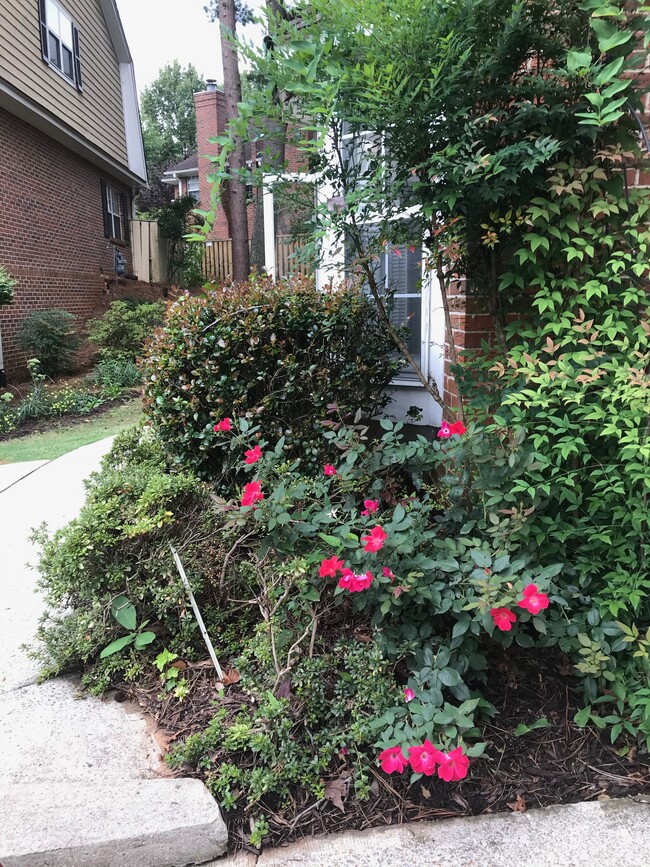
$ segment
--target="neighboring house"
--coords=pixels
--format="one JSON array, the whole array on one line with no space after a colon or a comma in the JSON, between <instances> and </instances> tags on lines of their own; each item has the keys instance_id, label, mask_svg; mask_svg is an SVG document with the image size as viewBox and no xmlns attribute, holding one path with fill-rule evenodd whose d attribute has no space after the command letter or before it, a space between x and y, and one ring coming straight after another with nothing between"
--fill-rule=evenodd
<instances>
[{"instance_id":1,"label":"neighboring house","mask_svg":"<svg viewBox=\"0 0 650 867\"><path fill-rule=\"evenodd\" d=\"M163 182L172 186L175 197L191 195L202 209L209 210L212 186L207 178L215 168L209 157L218 155L220 146L209 140L225 132L228 120L224 92L210 79L206 91L194 94L196 113L198 151L175 165L170 166L163 175ZM230 237L226 215L222 206L218 205L212 230L207 241L224 241ZM304 157L297 148L289 144L286 148L285 157L287 172L299 172L304 170ZM248 189L250 202L248 213L249 238L255 229L255 194L252 187ZM290 227L287 215L276 215L277 234L289 234ZM245 147L248 166L253 168L253 146L247 143Z\"/></svg>"},{"instance_id":2,"label":"neighboring house","mask_svg":"<svg viewBox=\"0 0 650 867\"><path fill-rule=\"evenodd\" d=\"M10 374L24 366L25 358L16 340L22 318L35 309L61 307L84 318L93 315L115 271L115 249L124 256L126 272L131 270L129 221L133 216L133 196L146 182L146 171L133 64L119 16L115 0L2 0L0 7L0 262L18 281L15 303L0 310L0 365Z\"/></svg>"}]
</instances>

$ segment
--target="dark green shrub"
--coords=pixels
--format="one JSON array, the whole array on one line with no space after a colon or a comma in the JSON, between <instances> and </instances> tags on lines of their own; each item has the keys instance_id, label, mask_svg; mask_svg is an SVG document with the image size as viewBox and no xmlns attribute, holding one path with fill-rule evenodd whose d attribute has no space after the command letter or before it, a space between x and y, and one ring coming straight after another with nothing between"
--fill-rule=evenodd
<instances>
[{"instance_id":1,"label":"dark green shrub","mask_svg":"<svg viewBox=\"0 0 650 867\"><path fill-rule=\"evenodd\" d=\"M49 375L71 371L74 366L75 356L80 343L77 327L77 317L65 310L57 308L33 311L23 320L19 334L20 345L31 355L39 359L43 373Z\"/></svg>"},{"instance_id":2,"label":"dark green shrub","mask_svg":"<svg viewBox=\"0 0 650 867\"><path fill-rule=\"evenodd\" d=\"M251 279L248 283L212 291L204 297L183 296L170 308L165 326L150 342L145 363L145 412L160 436L179 461L189 464L201 477L215 477L222 471L223 453L215 447L220 440L212 428L223 417L252 419L260 436L268 436L273 442L283 435L293 455L315 459L323 443L319 430L334 409L339 416L350 417L360 410L367 418L387 403L385 389L402 364L387 352L390 342L373 303L356 289L317 292L311 279L300 277L275 284L266 278Z\"/></svg>"},{"instance_id":3,"label":"dark green shrub","mask_svg":"<svg viewBox=\"0 0 650 867\"><path fill-rule=\"evenodd\" d=\"M134 388L142 384L142 375L137 365L133 360L109 357L100 361L89 375L88 380L92 385L110 389Z\"/></svg>"},{"instance_id":4,"label":"dark green shrub","mask_svg":"<svg viewBox=\"0 0 650 867\"><path fill-rule=\"evenodd\" d=\"M14 287L16 286L17 282L7 271L4 267L0 265L0 306L11 304L14 298Z\"/></svg>"},{"instance_id":5,"label":"dark green shrub","mask_svg":"<svg viewBox=\"0 0 650 867\"><path fill-rule=\"evenodd\" d=\"M130 300L119 300L113 302L102 316L88 324L88 336L90 341L96 345L105 359L124 359L133 361L142 354L145 343L157 326L161 325L164 319L166 305L164 301L148 302L141 303Z\"/></svg>"}]
</instances>

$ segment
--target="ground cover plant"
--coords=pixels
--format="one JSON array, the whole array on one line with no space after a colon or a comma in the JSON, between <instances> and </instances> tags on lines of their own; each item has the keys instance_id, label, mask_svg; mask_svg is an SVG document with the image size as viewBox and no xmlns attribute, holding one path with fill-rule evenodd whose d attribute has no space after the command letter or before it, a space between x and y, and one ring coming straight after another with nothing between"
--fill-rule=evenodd
<instances>
[{"instance_id":1,"label":"ground cover plant","mask_svg":"<svg viewBox=\"0 0 650 867\"><path fill-rule=\"evenodd\" d=\"M77 521L44 542L41 570L52 610L41 631L50 672L83 665L88 686L99 691L113 683L141 698L171 734L171 767L201 775L231 818L232 845L260 846L319 830L553 802L647 790L650 737L650 607L648 603L648 414L647 193L627 187L627 168L643 159L635 137L634 42L646 24L638 7L564 1L559 15L544 2L368 2L360 27L357 3L300 5L301 32L274 21L274 49L252 59L262 87L252 93L231 133L254 131L258 98L275 136L307 117L303 147L341 196L316 214L317 233L351 237L356 254L350 270L378 305L349 290L317 296L310 287L260 284L178 302L147 351L147 428L120 440L89 487L88 503ZM384 417L379 435L370 437L364 418L379 403L400 338L385 321L373 257L388 244L419 243L425 236L444 296L449 278L466 278L494 317L495 340L454 365L463 403L458 414L446 410L441 430L416 436ZM382 159L322 161L317 145L352 121L361 133L380 136ZM203 663L206 653L174 566L170 543L179 551L225 670L220 681ZM357 323L354 341L344 339L356 308L373 311L375 340ZM136 610L127 628L110 612L123 596ZM136 647L136 625L156 635L150 644ZM227 176L228 135L216 175Z\"/></svg>"}]
</instances>

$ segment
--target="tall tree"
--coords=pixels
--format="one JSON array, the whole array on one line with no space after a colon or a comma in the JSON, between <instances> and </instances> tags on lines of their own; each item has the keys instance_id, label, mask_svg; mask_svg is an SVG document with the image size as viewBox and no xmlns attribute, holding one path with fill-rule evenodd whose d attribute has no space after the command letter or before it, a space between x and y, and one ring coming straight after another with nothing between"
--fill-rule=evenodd
<instances>
[{"instance_id":1,"label":"tall tree","mask_svg":"<svg viewBox=\"0 0 650 867\"><path fill-rule=\"evenodd\" d=\"M158 77L151 85L143 90L141 98L141 111L145 150L148 170L182 159L189 152L196 150L196 118L194 100L194 93L205 89L205 82L192 64L184 68L175 60L160 69Z\"/></svg>"}]
</instances>

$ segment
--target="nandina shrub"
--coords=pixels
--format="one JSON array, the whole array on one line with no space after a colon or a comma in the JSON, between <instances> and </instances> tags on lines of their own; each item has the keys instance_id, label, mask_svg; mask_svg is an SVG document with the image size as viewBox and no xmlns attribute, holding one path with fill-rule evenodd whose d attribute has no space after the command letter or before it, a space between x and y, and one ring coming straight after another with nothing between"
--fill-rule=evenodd
<instances>
[{"instance_id":1,"label":"nandina shrub","mask_svg":"<svg viewBox=\"0 0 650 867\"><path fill-rule=\"evenodd\" d=\"M335 406L339 416L352 417L357 413L368 417L387 404L385 389L402 364L389 351L390 341L374 305L357 289L317 292L312 278L299 277L276 283L266 278L252 278L245 284L215 289L203 297L183 296L170 308L165 326L150 340L145 365L145 413L174 456L206 479L222 475L226 455L217 446L222 440L213 427L224 417L245 418L255 425L258 435L276 441L283 435L291 456L314 460L322 448L321 426Z\"/></svg>"}]
</instances>

